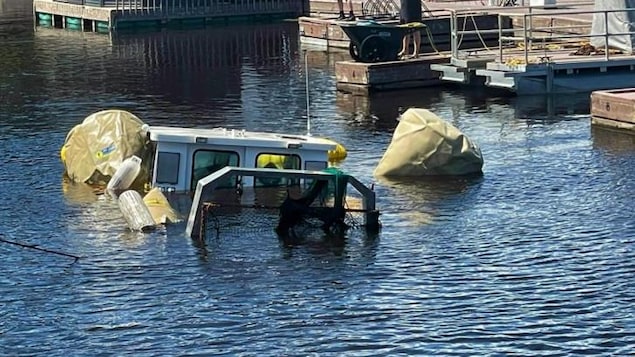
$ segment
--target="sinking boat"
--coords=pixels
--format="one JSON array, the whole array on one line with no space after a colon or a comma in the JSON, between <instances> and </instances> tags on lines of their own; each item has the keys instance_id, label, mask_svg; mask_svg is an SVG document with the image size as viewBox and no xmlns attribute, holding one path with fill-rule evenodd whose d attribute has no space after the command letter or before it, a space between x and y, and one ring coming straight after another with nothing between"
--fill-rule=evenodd
<instances>
[{"instance_id":1,"label":"sinking boat","mask_svg":"<svg viewBox=\"0 0 635 357\"><path fill-rule=\"evenodd\" d=\"M346 190L337 187L351 185L361 197L361 207L356 211L368 213L364 220L366 226L378 226L374 192L356 179L337 170L324 171L346 157L345 147L331 140L307 135L250 131L224 128L186 128L147 125L131 113L119 110L106 110L91 115L70 131L60 153L66 174L71 181L84 182L95 185L105 185L113 196L127 201L119 203L131 229L142 230L159 223L157 217L151 222L146 202L137 195L118 195L128 190L161 192L168 193L191 193L193 198L188 218L187 233L191 236L200 236L203 219L213 192L219 201L230 201L227 197L241 194L247 188L282 188L288 195L276 203L281 207L304 205L301 216L312 215L330 221L341 216L323 215L324 207L330 206L333 211L342 212L347 210ZM294 200L289 194L291 187L297 188L298 195L304 196L303 200ZM308 190L312 199L301 193Z\"/></svg>"}]
</instances>

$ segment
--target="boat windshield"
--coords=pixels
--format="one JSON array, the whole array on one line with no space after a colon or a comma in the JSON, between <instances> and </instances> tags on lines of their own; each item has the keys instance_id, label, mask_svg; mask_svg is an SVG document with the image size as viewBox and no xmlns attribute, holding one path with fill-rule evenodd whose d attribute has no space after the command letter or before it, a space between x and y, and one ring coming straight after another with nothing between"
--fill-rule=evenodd
<instances>
[{"instance_id":1,"label":"boat windshield","mask_svg":"<svg viewBox=\"0 0 635 357\"><path fill-rule=\"evenodd\" d=\"M239 155L237 152L229 151L225 151L202 149L195 151L193 158L192 189L194 189L199 180L209 175L214 172L227 166L239 166ZM226 182L218 186L221 187L235 187L237 184L237 177L232 177Z\"/></svg>"}]
</instances>

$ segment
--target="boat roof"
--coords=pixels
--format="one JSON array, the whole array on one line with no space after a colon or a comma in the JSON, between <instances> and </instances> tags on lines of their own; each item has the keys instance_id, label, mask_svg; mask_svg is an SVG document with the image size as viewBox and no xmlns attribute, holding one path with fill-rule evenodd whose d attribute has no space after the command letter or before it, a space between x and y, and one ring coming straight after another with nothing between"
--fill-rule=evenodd
<instances>
[{"instance_id":1,"label":"boat roof","mask_svg":"<svg viewBox=\"0 0 635 357\"><path fill-rule=\"evenodd\" d=\"M241 146L275 148L282 148L286 149L290 148L327 151L335 148L337 144L331 140L312 136L249 131L224 128L188 128L157 126L150 126L148 130L151 140L157 142L165 142L189 144L202 144L232 146Z\"/></svg>"}]
</instances>

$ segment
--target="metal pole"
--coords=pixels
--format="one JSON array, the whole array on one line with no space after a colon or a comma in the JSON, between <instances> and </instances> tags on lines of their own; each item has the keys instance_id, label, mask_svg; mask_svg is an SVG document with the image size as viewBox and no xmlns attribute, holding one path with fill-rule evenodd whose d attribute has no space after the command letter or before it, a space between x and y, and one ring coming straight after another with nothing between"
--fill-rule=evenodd
<instances>
[{"instance_id":1,"label":"metal pole","mask_svg":"<svg viewBox=\"0 0 635 357\"><path fill-rule=\"evenodd\" d=\"M307 109L306 107L307 115L307 136L311 135L310 111L310 105L309 86L309 82L308 61L308 51L305 51L305 83L306 99L306 103Z\"/></svg>"},{"instance_id":2,"label":"metal pole","mask_svg":"<svg viewBox=\"0 0 635 357\"><path fill-rule=\"evenodd\" d=\"M502 16L499 12L498 17L498 24L499 36L499 62L502 63L503 59L503 54L502 37L503 33L502 28Z\"/></svg>"},{"instance_id":3,"label":"metal pole","mask_svg":"<svg viewBox=\"0 0 635 357\"><path fill-rule=\"evenodd\" d=\"M523 30L524 56L525 65L529 64L528 63L528 38L527 19L527 15L526 13L523 17Z\"/></svg>"},{"instance_id":4,"label":"metal pole","mask_svg":"<svg viewBox=\"0 0 635 357\"><path fill-rule=\"evenodd\" d=\"M458 57L458 53L457 44L456 42L458 37L456 31L457 27L456 20L456 12L453 10L451 10L450 26L451 44L451 52L452 58L456 58Z\"/></svg>"},{"instance_id":5,"label":"metal pole","mask_svg":"<svg viewBox=\"0 0 635 357\"><path fill-rule=\"evenodd\" d=\"M609 39L608 20L608 11L604 10L604 19L605 27L604 25L605 34L604 32L605 42L605 60L608 61L609 59Z\"/></svg>"}]
</instances>

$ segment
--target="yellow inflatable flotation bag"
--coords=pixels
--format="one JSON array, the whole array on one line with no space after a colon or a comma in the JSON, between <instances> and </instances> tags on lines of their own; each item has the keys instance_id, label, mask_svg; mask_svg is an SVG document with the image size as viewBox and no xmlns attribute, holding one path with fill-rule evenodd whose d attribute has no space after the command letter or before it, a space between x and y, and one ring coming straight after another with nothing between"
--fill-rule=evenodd
<instances>
[{"instance_id":1,"label":"yellow inflatable flotation bag","mask_svg":"<svg viewBox=\"0 0 635 357\"><path fill-rule=\"evenodd\" d=\"M334 163L335 163L339 162L343 160L347 157L347 151L345 147L341 144L337 142L327 138L318 138L321 140L326 143L328 143L336 145L336 148L328 151L328 158L329 162Z\"/></svg>"}]
</instances>

